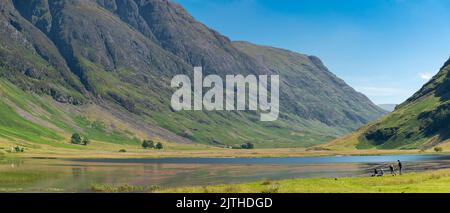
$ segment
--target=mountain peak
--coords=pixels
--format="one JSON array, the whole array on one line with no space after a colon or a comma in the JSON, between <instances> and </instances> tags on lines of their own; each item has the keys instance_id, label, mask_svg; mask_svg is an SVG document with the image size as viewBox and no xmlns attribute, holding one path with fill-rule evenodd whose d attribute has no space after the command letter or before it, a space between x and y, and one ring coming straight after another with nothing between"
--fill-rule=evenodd
<instances>
[{"instance_id":1,"label":"mountain peak","mask_svg":"<svg viewBox=\"0 0 450 213\"><path fill-rule=\"evenodd\" d=\"M354 129L380 115L384 112L328 70L319 58L277 48L255 45L248 43L231 42L227 37L197 21L181 6L165 0L109 0L51 1L35 0L29 1L7 0L0 3L2 10L0 17L0 78L7 85L14 85L11 90L21 94L25 92L30 96L26 100L30 105L41 106L36 102L50 95L53 99L47 107L37 110L45 114L53 114L48 111L59 111L47 126L56 132L67 134L76 129L93 136L97 140L113 140L110 135L117 132L129 138L148 137L178 142L197 142L218 146L239 144L250 141L260 147L286 147L309 146L329 140ZM194 66L202 66L205 74L215 74L221 76L229 74L255 75L280 74L280 92L281 112L279 120L270 124L259 122L256 115L250 112L228 112L192 111L174 112L170 106L170 98L174 90L170 85L171 78L178 74L192 75ZM60 126L61 115L70 126ZM42 115L36 114L31 121L41 120ZM107 114L107 118L96 116L99 111ZM15 103L11 96L6 97L9 103ZM16 103L20 106L28 105Z\"/></svg>"}]
</instances>

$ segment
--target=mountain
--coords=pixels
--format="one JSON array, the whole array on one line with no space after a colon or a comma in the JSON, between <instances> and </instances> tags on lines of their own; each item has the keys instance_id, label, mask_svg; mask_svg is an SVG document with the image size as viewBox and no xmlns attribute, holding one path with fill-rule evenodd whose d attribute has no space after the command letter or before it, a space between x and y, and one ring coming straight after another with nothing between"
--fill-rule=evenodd
<instances>
[{"instance_id":1,"label":"mountain","mask_svg":"<svg viewBox=\"0 0 450 213\"><path fill-rule=\"evenodd\" d=\"M318 58L275 48L258 46L242 42L232 42L228 38L198 22L179 5L163 0L5 0L0 2L0 112L2 116L0 123L0 140L20 142L28 146L39 144L68 148L74 147L66 142L72 133L79 132L94 141L121 144L139 144L140 139L149 138L156 140L189 144L194 142L217 146L236 145L251 141L258 147L303 147L322 143L348 132L382 115L383 111L330 72ZM175 89L170 87L172 76L179 74L186 74L192 77L194 66L202 66L205 74L216 74L222 76L229 74L280 74L280 119L274 122L259 122L259 115L254 112L198 111L173 111L170 106L170 98Z\"/></svg>"},{"instance_id":2,"label":"mountain","mask_svg":"<svg viewBox=\"0 0 450 213\"><path fill-rule=\"evenodd\" d=\"M299 115L303 118L311 120L317 120L330 126L341 127L348 129L354 129L382 115L385 112L372 103L367 97L362 94L357 92L328 70L319 58L272 47L259 46L246 42L233 42L235 47L253 58L269 70L281 76L286 81L281 86L280 90L285 92L285 96L292 98L285 101L284 110L293 114L292 116Z\"/></svg>"},{"instance_id":3,"label":"mountain","mask_svg":"<svg viewBox=\"0 0 450 213\"><path fill-rule=\"evenodd\" d=\"M396 106L398 105L396 104L378 104L380 105L376 105L386 111L390 112L394 111Z\"/></svg>"},{"instance_id":4,"label":"mountain","mask_svg":"<svg viewBox=\"0 0 450 213\"><path fill-rule=\"evenodd\" d=\"M448 60L436 75L411 97L403 103L396 107L394 111L386 116L361 128L356 132L334 141L324 146L328 148L354 148L363 149L370 148L391 149L395 148L400 149L416 149L414 148L426 149L437 145L446 142L450 137L450 60Z\"/></svg>"}]
</instances>

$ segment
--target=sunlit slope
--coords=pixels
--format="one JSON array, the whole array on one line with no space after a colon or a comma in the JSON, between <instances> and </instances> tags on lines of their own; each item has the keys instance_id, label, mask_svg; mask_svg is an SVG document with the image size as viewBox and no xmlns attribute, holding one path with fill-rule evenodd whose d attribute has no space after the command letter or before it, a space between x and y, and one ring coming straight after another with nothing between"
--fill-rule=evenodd
<instances>
[{"instance_id":1,"label":"sunlit slope","mask_svg":"<svg viewBox=\"0 0 450 213\"><path fill-rule=\"evenodd\" d=\"M398 106L395 111L382 118L377 121L363 127L351 134L338 139L328 144L321 146L326 148L339 149L353 148L360 149L373 148L386 149L403 148L401 149L428 148L435 146L444 142L450 138L450 76L449 71L450 69L449 62L446 62L437 75L435 76L416 93L405 102Z\"/></svg>"},{"instance_id":2,"label":"sunlit slope","mask_svg":"<svg viewBox=\"0 0 450 213\"><path fill-rule=\"evenodd\" d=\"M135 1L116 1L112 0L90 1L5 0L0 3L0 79L5 90L0 98L6 112L15 112L19 117L5 118L5 122L21 121L28 122L44 132L50 129L55 137L43 136L38 140L63 141L75 131L87 135L92 139L115 144L136 144L144 138L187 144L197 143L219 147L238 146L249 141L259 148L280 147L306 147L324 143L350 131L381 115L383 111L376 107L364 96L356 92L326 69L317 57L306 57L309 61L303 66L281 66L296 61L296 57L287 57L283 51L271 53L271 57L278 60L260 62L255 52L238 47L226 37L198 22L179 5L163 0ZM192 76L193 66L203 66L205 74L216 74L222 76L229 74L279 74L281 78L281 108L280 119L274 122L260 122L258 112L241 112L173 111L170 106L170 98L174 91L169 82L175 74L185 74ZM28 133L28 129L15 128L3 137Z\"/></svg>"},{"instance_id":3,"label":"sunlit slope","mask_svg":"<svg viewBox=\"0 0 450 213\"><path fill-rule=\"evenodd\" d=\"M41 144L67 148L79 148L79 146L69 144L69 138L72 133L77 132L81 133L92 140L108 142L118 144L133 144L137 146L141 143L135 135L139 135L127 131L126 127L120 125L120 121L108 118L106 114L97 120L95 116L89 116L89 112L101 111L91 107L86 106L86 109L82 110L70 105L60 105L49 97L42 97L26 93L10 83L0 80L0 137L9 141L31 147Z\"/></svg>"}]
</instances>

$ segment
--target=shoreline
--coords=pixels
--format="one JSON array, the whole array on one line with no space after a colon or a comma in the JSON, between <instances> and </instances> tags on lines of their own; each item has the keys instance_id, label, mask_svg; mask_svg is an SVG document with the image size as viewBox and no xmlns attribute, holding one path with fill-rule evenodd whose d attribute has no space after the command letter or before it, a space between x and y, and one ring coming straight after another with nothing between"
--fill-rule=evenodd
<instances>
[{"instance_id":1,"label":"shoreline","mask_svg":"<svg viewBox=\"0 0 450 213\"><path fill-rule=\"evenodd\" d=\"M303 148L287 148L265 149L241 150L234 150L215 148L210 149L192 150L162 150L158 151L154 150L131 150L125 153L109 151L87 150L66 150L44 151L35 151L20 153L7 153L3 155L0 155L0 158L14 158L49 159L62 159L66 160L71 159L135 159L158 158L279 158L302 157L315 157L338 156L366 156L389 155L433 154L441 155L450 154L450 152L442 152L411 150L329 150L325 151L307 150Z\"/></svg>"}]
</instances>

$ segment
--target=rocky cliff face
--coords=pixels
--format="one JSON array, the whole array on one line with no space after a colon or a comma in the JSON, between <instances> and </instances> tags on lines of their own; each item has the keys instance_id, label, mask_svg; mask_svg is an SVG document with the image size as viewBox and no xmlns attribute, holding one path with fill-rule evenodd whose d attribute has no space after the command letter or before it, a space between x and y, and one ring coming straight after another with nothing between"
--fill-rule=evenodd
<instances>
[{"instance_id":1,"label":"rocky cliff face","mask_svg":"<svg viewBox=\"0 0 450 213\"><path fill-rule=\"evenodd\" d=\"M253 142L262 146L305 146L323 142L355 128L381 115L383 111L371 103L365 96L356 92L329 71L318 58L267 47L261 47L245 43L233 43L228 38L198 22L180 6L165 0L99 0L95 1L81 0L6 0L0 2L0 74L2 79L31 94L41 97L48 95L54 99L56 104L63 103L83 109L93 105L108 111L118 119L129 124L135 129L144 126L151 130L145 133L151 137L155 134L159 137L177 141L191 141L218 145ZM193 66L203 66L205 74L279 74L281 79L281 120L270 124L257 122L256 115L249 112L173 112L170 108L170 98L173 90L170 86L170 79L177 74L192 74ZM71 129L64 129L68 134Z\"/></svg>"}]
</instances>

